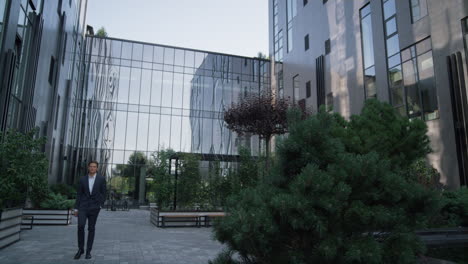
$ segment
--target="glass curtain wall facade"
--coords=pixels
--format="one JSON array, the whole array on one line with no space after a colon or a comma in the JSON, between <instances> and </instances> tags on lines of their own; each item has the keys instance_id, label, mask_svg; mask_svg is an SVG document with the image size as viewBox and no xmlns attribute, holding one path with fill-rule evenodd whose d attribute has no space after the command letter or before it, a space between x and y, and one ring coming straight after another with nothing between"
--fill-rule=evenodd
<instances>
[{"instance_id":1,"label":"glass curtain wall facade","mask_svg":"<svg viewBox=\"0 0 468 264\"><path fill-rule=\"evenodd\" d=\"M84 173L87 161L95 159L101 162L101 172L108 177L118 176L124 164L136 163L153 158L150 155L156 151L170 148L177 152L207 154L214 156L227 156L238 155L238 144L249 144L253 153L259 153L259 137L252 137L240 139L225 127L223 119L223 110L250 93L258 93L264 89L270 89L270 62L263 59L242 57L124 40L88 36L86 40L86 51L84 55L84 62L87 68L85 76L83 97L75 104L83 114L79 141L76 146L79 152L77 163L77 169ZM133 176L138 176L143 172L135 170Z\"/></svg>"}]
</instances>

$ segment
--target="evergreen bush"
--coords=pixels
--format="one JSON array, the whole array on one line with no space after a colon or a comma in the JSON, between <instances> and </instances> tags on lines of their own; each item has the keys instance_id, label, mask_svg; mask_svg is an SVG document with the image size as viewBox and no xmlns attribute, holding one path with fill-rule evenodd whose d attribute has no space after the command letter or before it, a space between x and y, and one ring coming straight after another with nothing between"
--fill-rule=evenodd
<instances>
[{"instance_id":1,"label":"evergreen bush","mask_svg":"<svg viewBox=\"0 0 468 264\"><path fill-rule=\"evenodd\" d=\"M417 255L426 250L413 231L427 226L429 217L439 208L438 198L434 191L426 188L417 182L409 173L411 165L430 151L424 122L420 120L409 120L398 115L390 105L373 100L367 100L360 116L352 116L349 121L336 114L327 113L323 108L315 115L301 122L301 114L293 111L289 116L290 132L288 138L279 143L277 151L277 162L264 181L253 187L244 189L229 198L227 205L228 216L215 226L215 235L218 240L227 245L230 251L217 259L217 263L303 263L415 263ZM236 260L231 260L234 253Z\"/></svg>"}]
</instances>

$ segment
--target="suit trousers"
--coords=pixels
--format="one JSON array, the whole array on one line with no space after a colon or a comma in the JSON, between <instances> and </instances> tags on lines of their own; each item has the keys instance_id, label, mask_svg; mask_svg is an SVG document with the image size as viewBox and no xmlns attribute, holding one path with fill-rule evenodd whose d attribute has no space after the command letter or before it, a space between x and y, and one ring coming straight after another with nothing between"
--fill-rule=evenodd
<instances>
[{"instance_id":1,"label":"suit trousers","mask_svg":"<svg viewBox=\"0 0 468 264\"><path fill-rule=\"evenodd\" d=\"M100 208L87 208L83 209L78 209L78 243L79 249L84 250L84 245L85 229L86 221L88 221L88 231L87 248L87 252L91 252L93 244L95 232L95 227L98 215L100 211Z\"/></svg>"}]
</instances>

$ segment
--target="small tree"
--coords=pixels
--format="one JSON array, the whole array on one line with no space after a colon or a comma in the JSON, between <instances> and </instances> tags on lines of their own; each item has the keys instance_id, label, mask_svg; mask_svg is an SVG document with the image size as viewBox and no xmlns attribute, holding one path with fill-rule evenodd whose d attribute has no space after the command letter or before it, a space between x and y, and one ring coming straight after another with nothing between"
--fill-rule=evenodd
<instances>
[{"instance_id":1,"label":"small tree","mask_svg":"<svg viewBox=\"0 0 468 264\"><path fill-rule=\"evenodd\" d=\"M153 153L150 162L148 174L152 176L153 180L149 187L149 191L155 192L154 193L157 204L159 208L166 208L170 206L172 201L173 189L173 176L169 174L170 164L169 165L170 158L176 153L171 149L165 149Z\"/></svg>"},{"instance_id":2,"label":"small tree","mask_svg":"<svg viewBox=\"0 0 468 264\"><path fill-rule=\"evenodd\" d=\"M251 94L240 100L237 104L233 104L229 109L224 112L224 119L229 129L235 132L239 135L250 133L258 135L265 140L266 154L269 155L270 138L274 135L279 135L287 132L287 112L290 107L290 103L289 100L281 98L275 98L271 92L263 92L259 94Z\"/></svg>"},{"instance_id":3,"label":"small tree","mask_svg":"<svg viewBox=\"0 0 468 264\"><path fill-rule=\"evenodd\" d=\"M101 27L101 29L100 27L96 33L96 36L103 37L108 37L108 33L106 31L104 27Z\"/></svg>"},{"instance_id":4,"label":"small tree","mask_svg":"<svg viewBox=\"0 0 468 264\"><path fill-rule=\"evenodd\" d=\"M23 206L26 200L31 199L34 204L37 205L48 196L47 177L48 162L45 155L41 150L42 147L45 142L45 138L34 138L36 129L24 134L13 130L10 130L0 135L0 208L19 206Z\"/></svg>"}]
</instances>

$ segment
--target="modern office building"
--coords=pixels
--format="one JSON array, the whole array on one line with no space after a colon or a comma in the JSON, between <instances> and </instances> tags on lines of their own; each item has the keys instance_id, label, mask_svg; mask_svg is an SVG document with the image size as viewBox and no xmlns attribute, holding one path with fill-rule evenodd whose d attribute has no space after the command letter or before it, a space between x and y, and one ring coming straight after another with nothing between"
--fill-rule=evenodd
<instances>
[{"instance_id":1,"label":"modern office building","mask_svg":"<svg viewBox=\"0 0 468 264\"><path fill-rule=\"evenodd\" d=\"M269 0L270 52L274 59L283 63L281 69L276 69L275 74L278 84L274 89L315 109L322 105L326 105L346 117L359 113L366 98L375 98L392 104L398 112L411 118L419 118L426 122L433 152L427 156L433 166L441 173L441 182L453 189L468 183L468 150L467 146L468 110L466 87L467 73L467 56L468 2L463 0L440 1L436 0L329 0L318 1L297 0Z\"/></svg>"},{"instance_id":2,"label":"modern office building","mask_svg":"<svg viewBox=\"0 0 468 264\"><path fill-rule=\"evenodd\" d=\"M62 182L64 168L68 155L66 144L67 138L68 117L70 90L76 90L79 81L78 71L80 66L78 60L84 36L84 24L87 0L44 1L38 0L2 0L0 5L0 131L15 129L24 132L38 126L38 136L46 136L48 140L44 148L50 162L49 167L49 183Z\"/></svg>"},{"instance_id":3,"label":"modern office building","mask_svg":"<svg viewBox=\"0 0 468 264\"><path fill-rule=\"evenodd\" d=\"M71 103L70 112L76 113L74 118L70 118L75 126L72 130L72 163L68 181L72 182L86 170L86 163L93 159L101 161L101 173L109 178L121 176L123 165L133 165L135 169L132 174L124 177L145 179L141 176L143 158L135 159L137 153L148 160L155 151L169 148L177 152L202 154L202 159L228 161L238 154L239 139L223 125L223 110L249 93L258 93L264 89L270 89L270 61L259 58L251 58L133 41L87 35L85 42L83 84ZM260 143L257 136L242 139L242 144L249 144L254 153L258 153Z\"/></svg>"}]
</instances>

